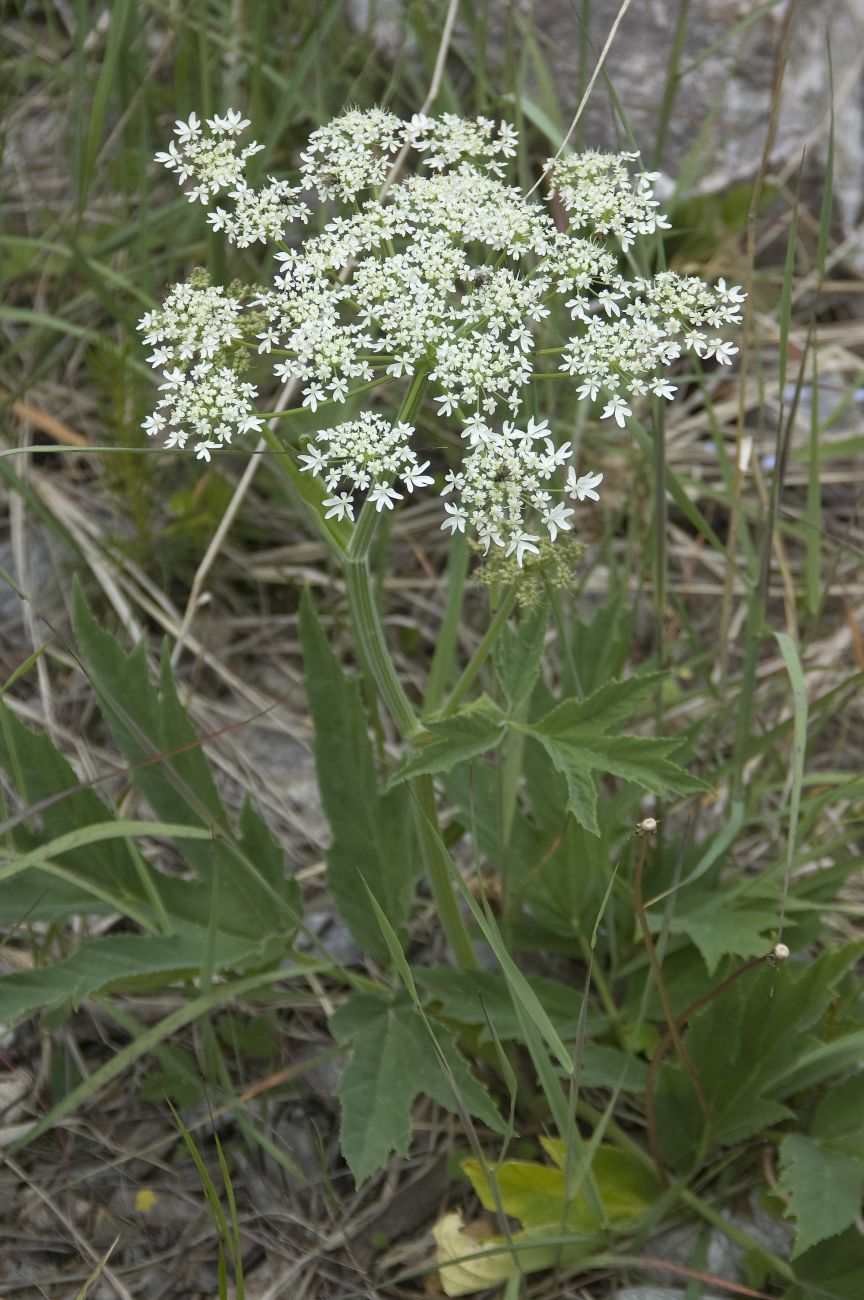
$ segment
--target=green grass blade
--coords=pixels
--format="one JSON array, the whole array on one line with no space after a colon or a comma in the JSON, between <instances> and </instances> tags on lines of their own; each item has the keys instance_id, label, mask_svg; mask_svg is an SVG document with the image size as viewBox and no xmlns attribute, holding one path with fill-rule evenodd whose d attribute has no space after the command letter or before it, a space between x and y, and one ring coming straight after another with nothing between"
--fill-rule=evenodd
<instances>
[{"instance_id":1,"label":"green grass blade","mask_svg":"<svg viewBox=\"0 0 864 1300\"><path fill-rule=\"evenodd\" d=\"M781 933L795 855L807 741L808 702L806 685L798 649L790 634L783 632L774 632L785 663L792 687L794 706L794 721L791 793L787 839L786 870L783 889L783 900L779 929Z\"/></svg>"},{"instance_id":2,"label":"green grass blade","mask_svg":"<svg viewBox=\"0 0 864 1300\"><path fill-rule=\"evenodd\" d=\"M209 994L194 999L146 1030L134 1041L117 1052L80 1084L69 1092L49 1111L38 1119L8 1150L13 1155L50 1130L78 1108L98 1095L105 1086L163 1042L201 1017L239 997L262 990L282 980L305 977L309 974L332 969L329 963L312 963L297 967L259 972L221 985Z\"/></svg>"}]
</instances>

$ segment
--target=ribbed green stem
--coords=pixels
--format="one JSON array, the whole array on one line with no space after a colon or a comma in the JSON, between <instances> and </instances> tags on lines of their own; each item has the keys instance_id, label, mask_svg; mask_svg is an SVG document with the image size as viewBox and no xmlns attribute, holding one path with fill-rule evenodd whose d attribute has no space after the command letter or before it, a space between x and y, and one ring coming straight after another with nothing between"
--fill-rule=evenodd
<instances>
[{"instance_id":1,"label":"ribbed green stem","mask_svg":"<svg viewBox=\"0 0 864 1300\"><path fill-rule=\"evenodd\" d=\"M348 555L343 568L354 630L360 656L364 665L371 675L380 694L404 738L410 737L418 728L416 714L399 680L385 642L372 590L371 576L366 556L358 559Z\"/></svg>"},{"instance_id":2,"label":"ribbed green stem","mask_svg":"<svg viewBox=\"0 0 864 1300\"><path fill-rule=\"evenodd\" d=\"M417 826L425 865L440 921L460 969L475 969L478 964L450 877L452 863L440 833L432 776L424 775L415 778L412 784L416 800Z\"/></svg>"},{"instance_id":3,"label":"ribbed green stem","mask_svg":"<svg viewBox=\"0 0 864 1300\"><path fill-rule=\"evenodd\" d=\"M452 539L448 568L447 599L444 617L440 626L427 683L424 712L433 713L441 703L448 677L452 669L461 621L465 582L467 573L469 554L467 539L464 534L458 533Z\"/></svg>"},{"instance_id":4,"label":"ribbed green stem","mask_svg":"<svg viewBox=\"0 0 864 1300\"><path fill-rule=\"evenodd\" d=\"M506 591L480 643L456 683L442 711L442 716L448 716L456 710L475 679L492 649L502 628L513 609L516 598L516 589L514 585Z\"/></svg>"},{"instance_id":5,"label":"ribbed green stem","mask_svg":"<svg viewBox=\"0 0 864 1300\"><path fill-rule=\"evenodd\" d=\"M404 740L409 740L421 728L417 715L400 682L386 642L374 594L368 558L381 519L375 508L367 502L361 511L346 551L344 569L348 600L359 653ZM440 834L433 781L430 776L419 776L412 781L418 837L425 867L442 927L458 964L463 969L475 968L477 964L466 925L460 910L451 880L452 864ZM413 381L399 415L400 420L408 420L421 399L425 375L419 374Z\"/></svg>"},{"instance_id":6,"label":"ribbed green stem","mask_svg":"<svg viewBox=\"0 0 864 1300\"><path fill-rule=\"evenodd\" d=\"M350 609L359 652L403 738L408 740L420 728L416 714L400 683L384 637L380 619L373 595L367 555L377 519L373 511L370 527L368 505L361 514L344 567ZM460 911L450 878L451 865L440 835L433 781L430 776L419 776L412 781L417 828L424 863L441 923L455 958L462 969L473 968L477 963L464 920Z\"/></svg>"}]
</instances>

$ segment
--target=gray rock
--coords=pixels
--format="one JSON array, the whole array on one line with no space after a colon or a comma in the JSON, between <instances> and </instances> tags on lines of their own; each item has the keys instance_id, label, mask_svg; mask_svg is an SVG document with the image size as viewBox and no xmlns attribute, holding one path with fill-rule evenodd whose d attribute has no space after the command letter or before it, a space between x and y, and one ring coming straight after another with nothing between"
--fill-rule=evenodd
<instances>
[{"instance_id":1,"label":"gray rock","mask_svg":"<svg viewBox=\"0 0 864 1300\"><path fill-rule=\"evenodd\" d=\"M19 570L19 559L10 539L0 540L0 566L11 575L28 597L34 623L40 636L46 635L47 627L40 616L44 616L50 626L64 628L68 621L65 601L74 560L67 548L49 532L28 521L23 574ZM23 602L17 591L4 580L0 580L0 645L16 649L26 642Z\"/></svg>"},{"instance_id":2,"label":"gray rock","mask_svg":"<svg viewBox=\"0 0 864 1300\"><path fill-rule=\"evenodd\" d=\"M646 1285L627 1288L615 1292L615 1300L686 1300L686 1291ZM720 1296L715 1293L709 1293L702 1291L700 1300L721 1300Z\"/></svg>"},{"instance_id":3,"label":"gray rock","mask_svg":"<svg viewBox=\"0 0 864 1300\"><path fill-rule=\"evenodd\" d=\"M689 193L713 193L755 178L761 160L769 117L776 56L789 6L788 1L746 24L756 7L752 0L702 0L689 6L681 51L678 88L659 165L668 175L685 181ZM776 136L770 160L772 171L793 182L803 153L807 173L820 184L827 156L829 89L828 45L833 63L835 132L835 195L843 234L849 234L864 214L864 82L861 75L864 46L864 0L806 0L797 7L781 97ZM622 19L604 66L642 155L651 161L681 0L634 0ZM514 0L510 5L489 5L488 54L491 84L496 85L495 61L503 61L509 11L515 10L536 36L557 93L562 123L568 126L580 101L581 6L570 0ZM594 86L579 128L583 146L614 150L631 147L602 73ZM408 34L404 0L369 6L369 0L352 0L357 27L371 29L384 57L393 58ZM620 0L592 0L589 10L589 77L620 8ZM470 51L470 32L457 24L456 37L462 51ZM864 252L860 247L849 255L864 266ZM528 96L537 96L529 68ZM400 40L398 12L403 14ZM506 103L496 112L506 116Z\"/></svg>"}]
</instances>

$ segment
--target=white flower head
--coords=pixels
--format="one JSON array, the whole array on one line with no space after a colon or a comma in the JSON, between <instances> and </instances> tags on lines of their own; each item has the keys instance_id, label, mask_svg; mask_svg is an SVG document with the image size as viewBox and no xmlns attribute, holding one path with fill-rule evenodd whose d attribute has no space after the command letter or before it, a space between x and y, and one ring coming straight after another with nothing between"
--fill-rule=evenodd
<instances>
[{"instance_id":1,"label":"white flower head","mask_svg":"<svg viewBox=\"0 0 864 1300\"><path fill-rule=\"evenodd\" d=\"M603 481L603 473L595 474L589 473L580 477L576 476L575 469L571 466L568 471L567 482L567 489L571 496L581 502L587 499L599 501L599 497L595 489Z\"/></svg>"},{"instance_id":2,"label":"white flower head","mask_svg":"<svg viewBox=\"0 0 864 1300\"><path fill-rule=\"evenodd\" d=\"M166 153L157 153L156 160L172 171L176 172L181 183L193 180L193 188L187 195L191 201L199 201L207 205L211 197L243 181L246 159L265 148L254 141L239 151L235 140L250 124L235 110L229 109L224 117L215 117L206 121L210 134L205 133L196 114L192 113L187 121L178 120L174 127L178 143L172 141Z\"/></svg>"},{"instance_id":3,"label":"white flower head","mask_svg":"<svg viewBox=\"0 0 864 1300\"><path fill-rule=\"evenodd\" d=\"M723 333L740 319L741 287L664 270L651 276L634 275L621 257L638 239L669 227L653 190L659 176L641 168L636 153L575 152L555 159L548 172L550 206L506 179L518 142L512 126L483 117L417 115L407 122L385 109L351 110L312 132L293 178L271 175L256 187L246 176L246 162L263 147L243 140L251 124L233 107L201 121L195 113L175 124L174 137L158 159L185 186L188 200L206 206L208 224L240 249L272 249L275 273L265 287L228 291L199 279L177 287L139 324L162 382L158 401L144 428L180 448L191 438L201 460L264 422L254 407L258 377L296 385L298 403L309 416L356 399L368 388L391 385L398 403L412 382L428 385L428 410L447 432L463 423L461 454L450 468L419 457L411 425L369 409L314 433L298 457L300 469L322 480L325 517L353 521L363 496L380 514L440 481L446 531L474 533L486 551L496 547L523 565L539 552L540 540L571 531L577 512L564 500L597 501L602 475L568 472L571 442L532 412L537 375L554 367L575 399L600 405L599 416L624 429L636 406L651 396L673 400L677 390L668 372L686 350L728 366L739 349ZM567 329L560 346L550 349L547 320L557 301ZM242 377L255 366L256 385ZM316 201L325 204L311 223Z\"/></svg>"}]
</instances>

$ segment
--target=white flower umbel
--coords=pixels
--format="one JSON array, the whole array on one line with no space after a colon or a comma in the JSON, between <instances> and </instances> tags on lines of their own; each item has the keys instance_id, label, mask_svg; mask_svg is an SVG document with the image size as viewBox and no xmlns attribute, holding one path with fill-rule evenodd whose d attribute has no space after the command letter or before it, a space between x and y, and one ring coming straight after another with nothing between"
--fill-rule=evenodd
<instances>
[{"instance_id":1,"label":"white flower umbel","mask_svg":"<svg viewBox=\"0 0 864 1300\"><path fill-rule=\"evenodd\" d=\"M455 500L444 506L448 516L441 527L459 531L472 526L488 553L490 545L504 547L507 555L515 553L521 567L526 553L536 553L540 534L533 529L544 527L553 541L559 531L568 531L573 510L554 498L550 488L560 469L568 460L571 450L569 442L556 448L545 420L537 424L532 418L523 430L507 422L499 433L475 418L468 424L463 435L471 448L458 471L448 471L442 495L453 493Z\"/></svg>"},{"instance_id":2,"label":"white flower umbel","mask_svg":"<svg viewBox=\"0 0 864 1300\"><path fill-rule=\"evenodd\" d=\"M640 158L638 153L607 154L590 150L579 154L567 155L551 163L552 191L557 193L574 229L595 231L599 235L611 235L619 240L624 252L634 243L637 236L669 228L669 222L659 210L659 203L654 197L651 183L658 178L658 173L640 172L632 176L628 165Z\"/></svg>"},{"instance_id":3,"label":"white flower umbel","mask_svg":"<svg viewBox=\"0 0 864 1300\"><path fill-rule=\"evenodd\" d=\"M190 436L202 457L260 421L252 409L256 387L240 379L236 358L271 367L277 380L299 382L301 404L313 412L326 403L342 404L363 385L391 381L399 386L426 381L440 420L467 422L465 459L446 478L445 529L475 530L487 550L494 544L523 563L543 538L571 530L574 513L560 485L570 446L559 446L547 426L520 418L546 334L544 323L557 299L573 321L565 332L550 335L560 351L553 363L577 397L599 403L600 417L625 428L636 403L649 396L673 399L676 389L666 372L684 351L728 365L738 349L722 333L740 320L741 288L664 271L651 278L627 276L622 256L638 238L668 227L652 189L654 174L639 169L637 155L589 152L557 158L547 174L550 206L506 181L506 168L518 148L514 129L486 118L416 117L406 123L384 109L352 110L312 133L293 181L272 177L257 191L246 180L245 163L261 146L239 143L249 124L235 109L201 123L195 114L176 125L174 141L159 159L209 211L209 224L239 246L275 245L276 270L270 285L238 298L199 280L172 290L163 306L140 322L165 394L145 426L183 447ZM327 489L324 511L334 518L354 518L356 493L364 493L380 513L433 480L410 446L411 426L368 413L317 434L302 456L303 468L320 475ZM570 476L567 491L576 503L595 499L599 475ZM305 233L315 196L328 205L314 234Z\"/></svg>"},{"instance_id":4,"label":"white flower umbel","mask_svg":"<svg viewBox=\"0 0 864 1300\"><path fill-rule=\"evenodd\" d=\"M149 363L162 371L161 398L143 426L148 435L166 434L166 446L184 448L191 434L197 456L209 461L211 452L232 441L234 435L260 430L264 420L255 413L256 387L240 379L233 364L219 364L243 335L239 322L242 305L220 287L199 283L176 284L162 307L148 313L138 322L146 343L155 346Z\"/></svg>"},{"instance_id":5,"label":"white flower umbel","mask_svg":"<svg viewBox=\"0 0 864 1300\"><path fill-rule=\"evenodd\" d=\"M484 117L465 119L453 114L444 114L436 119L417 114L407 125L407 141L415 149L424 153L426 165L433 169L442 170L459 164L467 160L475 161L496 175L503 175L505 161L516 155L518 139L515 129L509 123L496 123Z\"/></svg>"},{"instance_id":6,"label":"white flower umbel","mask_svg":"<svg viewBox=\"0 0 864 1300\"><path fill-rule=\"evenodd\" d=\"M233 436L259 430L264 420L253 411L257 390L252 384L242 381L234 370L226 366L216 366L208 361L199 361L187 374L179 369L167 371L159 390L165 393L144 426L150 436L167 431L166 446L184 448L191 432L195 439L194 448L198 458L209 462L211 452L231 443Z\"/></svg>"},{"instance_id":7,"label":"white flower umbel","mask_svg":"<svg viewBox=\"0 0 864 1300\"><path fill-rule=\"evenodd\" d=\"M188 201L207 204L214 195L239 184L243 180L246 159L265 148L253 141L242 149L238 148L235 137L243 133L250 123L234 110L229 110L224 117L215 117L206 121L207 131L203 129L197 115L193 113L187 121L178 120L174 129L179 142L170 142L167 152L157 153L156 160L172 171L176 171L181 185L190 179L194 185L187 193Z\"/></svg>"},{"instance_id":8,"label":"white flower umbel","mask_svg":"<svg viewBox=\"0 0 864 1300\"><path fill-rule=\"evenodd\" d=\"M697 278L669 271L659 273L651 281L640 277L630 281L617 274L611 278L610 289L596 298L598 307L614 295L614 313L599 312L584 294L568 303L572 315L585 323L582 333L570 339L563 352L560 370L579 378L578 394L595 400L601 392L607 399L600 418L613 419L622 428L631 412L629 400L651 393L672 400L677 389L659 373L689 348L705 359L715 356L722 363L730 363L738 347L719 338L709 339L695 327L702 323L717 326L738 323L741 319L735 290L718 292Z\"/></svg>"},{"instance_id":9,"label":"white flower umbel","mask_svg":"<svg viewBox=\"0 0 864 1300\"><path fill-rule=\"evenodd\" d=\"M284 238L288 227L295 221L307 222L310 211L304 202L291 202L301 191L301 187L291 187L287 181L271 178L267 186L255 191L242 180L228 195L234 202L233 211L218 207L206 218L216 231L224 231L229 241L244 249L254 242L280 241Z\"/></svg>"},{"instance_id":10,"label":"white flower umbel","mask_svg":"<svg viewBox=\"0 0 864 1300\"><path fill-rule=\"evenodd\" d=\"M393 486L398 481L410 494L416 488L431 485L434 479L425 473L430 461L419 463L410 442L414 429L406 423L392 424L379 414L364 412L359 419L319 431L299 460L302 469L322 478L331 496L325 503L337 517L354 518L352 493L367 492L377 511L391 508L404 495ZM337 491L343 483L348 483L348 492Z\"/></svg>"},{"instance_id":11,"label":"white flower umbel","mask_svg":"<svg viewBox=\"0 0 864 1300\"><path fill-rule=\"evenodd\" d=\"M301 168L308 188L316 188L322 197L336 196L347 203L362 191L382 186L405 139L405 124L393 114L380 109L367 110L351 110L312 133L306 150L301 156Z\"/></svg>"},{"instance_id":12,"label":"white flower umbel","mask_svg":"<svg viewBox=\"0 0 864 1300\"><path fill-rule=\"evenodd\" d=\"M243 336L240 324L241 304L221 287L204 284L185 283L175 285L161 307L145 314L138 323L138 329L143 332L145 345L154 345L155 351L148 360L158 370L176 361L185 362L200 358L211 359L218 353L228 349Z\"/></svg>"}]
</instances>

